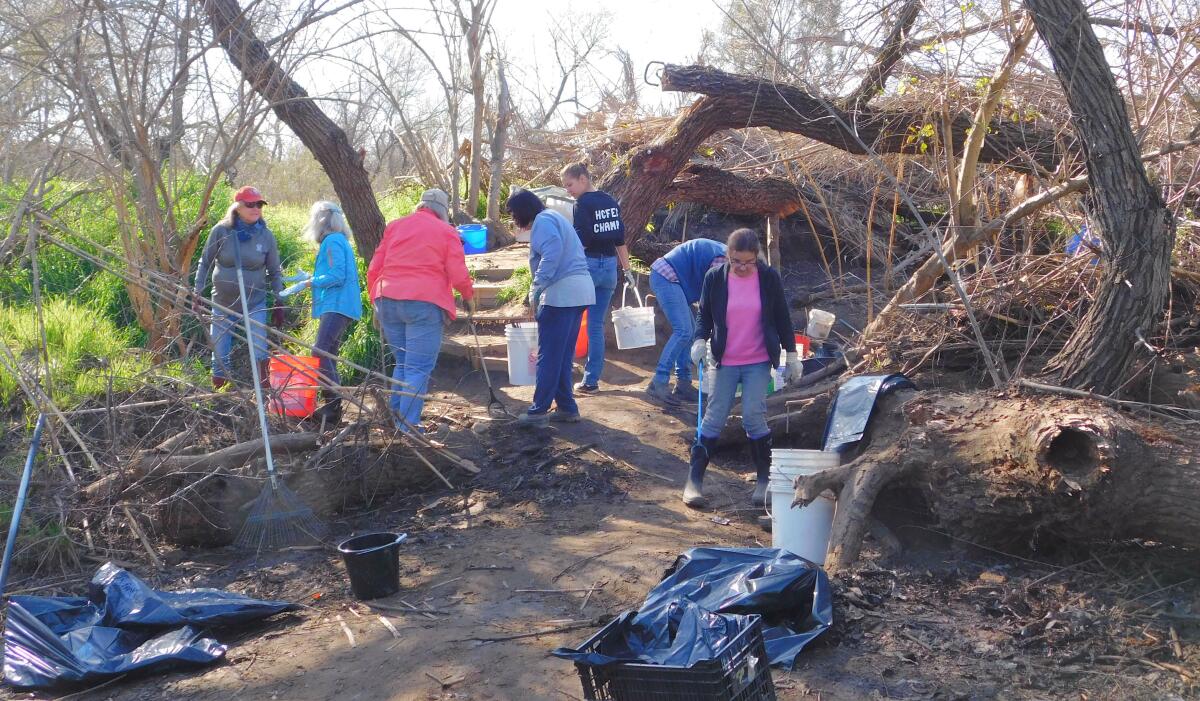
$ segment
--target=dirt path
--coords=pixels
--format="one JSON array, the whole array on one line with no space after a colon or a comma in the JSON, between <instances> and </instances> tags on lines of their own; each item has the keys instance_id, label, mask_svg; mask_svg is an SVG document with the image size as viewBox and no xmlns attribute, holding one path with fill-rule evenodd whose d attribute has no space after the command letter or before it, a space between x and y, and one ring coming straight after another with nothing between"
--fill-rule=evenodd
<instances>
[{"instance_id":1,"label":"dirt path","mask_svg":"<svg viewBox=\"0 0 1200 701\"><path fill-rule=\"evenodd\" d=\"M750 473L742 455L719 455L707 485L714 511L689 511L680 502L685 443L696 418L683 407L667 413L641 398L647 372L616 360L603 394L579 400L585 421L537 434L508 426L452 434L447 443L478 460L484 470L467 492L420 495L331 523L336 537L385 528L410 533L401 554L402 590L376 611L350 597L341 560L331 551L291 550L254 563L223 549L176 554L171 578L154 580L160 587L213 586L310 604L305 611L223 638L230 646L226 662L210 669L123 681L78 697L122 701L169 699L216 701L235 699L387 701L451 699L563 700L583 697L573 665L548 655L550 649L583 641L602 620L638 604L680 552L698 545L749 546L771 544L748 507ZM1186 699L1195 689L1170 668L1137 662L1152 651L1143 621L1117 627L1113 604L1066 587L1064 569L940 549L917 549L890 567L873 562L835 583L837 616L833 630L803 653L794 672L774 671L778 697L789 701L873 699ZM450 366L440 375L438 389L487 396ZM1195 670L1196 638L1180 623L1185 658L1180 667ZM512 411L523 409L532 388L503 388Z\"/></svg>"}]
</instances>

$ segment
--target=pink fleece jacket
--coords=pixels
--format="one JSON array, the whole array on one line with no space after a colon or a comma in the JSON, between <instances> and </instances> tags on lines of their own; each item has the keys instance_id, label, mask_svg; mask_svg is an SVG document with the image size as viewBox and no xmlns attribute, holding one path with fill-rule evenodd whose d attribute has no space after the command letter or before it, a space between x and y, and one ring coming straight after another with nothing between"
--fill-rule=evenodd
<instances>
[{"instance_id":1,"label":"pink fleece jacket","mask_svg":"<svg viewBox=\"0 0 1200 701\"><path fill-rule=\"evenodd\" d=\"M398 300L415 300L433 303L446 311L452 320L457 316L452 290L457 290L466 301L474 296L473 285L466 266L463 246L456 230L429 210L420 209L412 214L389 223L368 267L367 278L369 295L372 302L381 297Z\"/></svg>"}]
</instances>

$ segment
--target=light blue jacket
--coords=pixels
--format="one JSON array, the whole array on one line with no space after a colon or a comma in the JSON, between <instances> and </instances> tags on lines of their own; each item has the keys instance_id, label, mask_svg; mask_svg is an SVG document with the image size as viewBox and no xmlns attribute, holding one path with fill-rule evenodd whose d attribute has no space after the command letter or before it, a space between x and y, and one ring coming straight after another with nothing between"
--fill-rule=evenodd
<instances>
[{"instance_id":1,"label":"light blue jacket","mask_svg":"<svg viewBox=\"0 0 1200 701\"><path fill-rule=\"evenodd\" d=\"M335 312L355 320L360 319L362 312L361 294L356 259L345 234L341 232L331 232L325 236L320 245L316 258L312 282L312 318L317 319L322 313Z\"/></svg>"},{"instance_id":2,"label":"light blue jacket","mask_svg":"<svg viewBox=\"0 0 1200 701\"><path fill-rule=\"evenodd\" d=\"M532 225L530 237L530 266L533 289L542 292L541 303L548 306L561 307L589 306L595 303L595 287L588 269L583 247L572 223L556 211L547 209L537 215Z\"/></svg>"}]
</instances>

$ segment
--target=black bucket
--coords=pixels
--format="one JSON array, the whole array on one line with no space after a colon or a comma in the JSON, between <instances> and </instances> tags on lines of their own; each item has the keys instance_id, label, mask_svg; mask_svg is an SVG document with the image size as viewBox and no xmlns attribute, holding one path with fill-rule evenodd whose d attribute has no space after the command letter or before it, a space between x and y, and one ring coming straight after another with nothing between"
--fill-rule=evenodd
<instances>
[{"instance_id":1,"label":"black bucket","mask_svg":"<svg viewBox=\"0 0 1200 701\"><path fill-rule=\"evenodd\" d=\"M407 537L406 533L377 532L356 536L342 542L337 548L342 555L350 580L352 592L357 599L366 600L388 596L399 591L399 546Z\"/></svg>"}]
</instances>

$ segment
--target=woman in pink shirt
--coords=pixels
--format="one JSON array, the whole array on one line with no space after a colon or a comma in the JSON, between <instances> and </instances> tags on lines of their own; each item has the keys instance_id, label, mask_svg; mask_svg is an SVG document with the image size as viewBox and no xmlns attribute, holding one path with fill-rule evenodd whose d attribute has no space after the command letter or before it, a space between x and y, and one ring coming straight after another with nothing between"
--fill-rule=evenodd
<instances>
[{"instance_id":1,"label":"woman in pink shirt","mask_svg":"<svg viewBox=\"0 0 1200 701\"><path fill-rule=\"evenodd\" d=\"M789 382L800 379L802 365L796 350L793 328L779 273L759 259L760 248L757 233L749 229L738 229L731 234L727 243L727 263L705 274L701 293L699 320L690 357L700 367L707 353L706 342L711 338L711 351L717 367L704 370L716 373L714 388L708 402L697 439L691 450L689 475L682 498L689 507L699 508L706 505L702 490L703 476L732 406L738 385L742 387L743 427L751 441L751 456L757 472L757 483L752 498L754 506L763 506L769 476L771 441L766 414L766 398L772 368L779 365L781 350L786 351L786 377Z\"/></svg>"},{"instance_id":2,"label":"woman in pink shirt","mask_svg":"<svg viewBox=\"0 0 1200 701\"><path fill-rule=\"evenodd\" d=\"M443 326L447 318L455 319L456 311L453 290L457 290L467 304L473 305L474 291L466 265L462 242L457 232L448 222L448 196L443 190L431 189L423 193L415 211L407 216L389 223L368 267L367 282L376 320L395 359L393 375L396 389L405 393L391 395L390 404L397 427L401 432L420 431L419 424L425 393L440 350Z\"/></svg>"}]
</instances>

